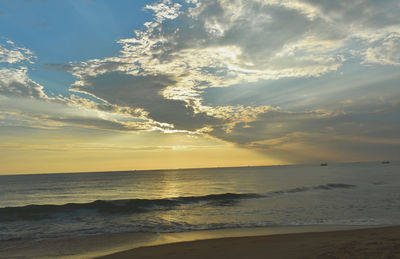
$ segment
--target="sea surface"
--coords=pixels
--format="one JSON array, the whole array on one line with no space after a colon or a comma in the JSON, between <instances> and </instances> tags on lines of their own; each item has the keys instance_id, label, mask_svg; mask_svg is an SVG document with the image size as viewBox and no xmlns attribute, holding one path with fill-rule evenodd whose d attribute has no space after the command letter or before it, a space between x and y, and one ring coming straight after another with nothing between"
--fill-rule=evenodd
<instances>
[{"instance_id":1,"label":"sea surface","mask_svg":"<svg viewBox=\"0 0 400 259\"><path fill-rule=\"evenodd\" d=\"M331 164L327 166L313 165L303 165L252 167L145 171L25 175L0 175L0 240L37 240L128 232L169 233L216 229L259 227L331 225L367 226L400 225L400 162L385 164L378 162Z\"/></svg>"}]
</instances>

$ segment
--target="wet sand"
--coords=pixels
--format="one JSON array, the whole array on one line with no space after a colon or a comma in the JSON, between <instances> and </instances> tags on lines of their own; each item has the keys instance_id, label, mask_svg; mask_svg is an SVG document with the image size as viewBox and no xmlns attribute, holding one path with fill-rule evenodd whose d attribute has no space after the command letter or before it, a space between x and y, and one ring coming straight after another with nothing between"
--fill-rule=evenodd
<instances>
[{"instance_id":1,"label":"wet sand","mask_svg":"<svg viewBox=\"0 0 400 259\"><path fill-rule=\"evenodd\" d=\"M197 258L215 259L226 258L234 259L239 258L253 259L264 258L373 258L400 258L400 227L388 227L365 229L346 230L323 232L284 234L271 235L265 236L230 237L183 242L143 247L120 252L98 258L106 259L149 258L163 258L167 259L172 258L178 259Z\"/></svg>"}]
</instances>

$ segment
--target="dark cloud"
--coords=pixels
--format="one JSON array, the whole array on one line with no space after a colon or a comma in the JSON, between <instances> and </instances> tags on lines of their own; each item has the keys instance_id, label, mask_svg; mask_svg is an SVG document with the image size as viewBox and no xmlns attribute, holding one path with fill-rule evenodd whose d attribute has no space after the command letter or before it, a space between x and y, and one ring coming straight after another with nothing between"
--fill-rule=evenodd
<instances>
[{"instance_id":1,"label":"dark cloud","mask_svg":"<svg viewBox=\"0 0 400 259\"><path fill-rule=\"evenodd\" d=\"M331 157L341 161L348 158L360 159L380 152L387 155L398 148L397 136L398 126L389 125L395 121L390 117L400 112L375 99L370 104L365 102L357 108L352 102L368 98L381 90L381 78L373 86L379 90L370 91L367 81L372 81L373 75L360 79L360 74L369 74L360 66L370 50L369 63L398 65L398 27L400 23L398 2L390 1L383 3L371 0L349 1L324 1L305 0L283 1L224 1L204 0L178 12L171 1L159 2L150 8L156 13L153 21L146 24L142 31L136 31L136 37L119 40L123 48L117 57L91 60L77 64L61 65L47 65L48 68L69 71L78 79L72 89L90 94L118 107L141 108L148 113L147 117L158 122L172 124L178 129L193 131L207 126L212 129L210 135L219 139L264 152L272 156L285 157L294 162L309 161ZM235 111L215 102L212 108L203 106L201 95L205 88L220 86L235 98L230 105L238 105L249 85L282 78L291 78L286 83L261 91L254 91L255 96L249 95L249 102L256 100L258 105L287 105L285 110L274 109L258 114L255 118L237 113L234 119L224 121L198 111L203 108L216 116L220 115L218 108ZM349 65L340 72L352 74L346 77L338 74L315 82L310 87L310 77L319 77ZM378 77L384 77L393 81L393 71L387 70L387 74L378 72ZM399 92L391 85L383 98ZM227 86L245 85L233 94ZM376 151L363 151L363 147L368 148L376 144ZM169 95L162 92L170 89Z\"/></svg>"},{"instance_id":2,"label":"dark cloud","mask_svg":"<svg viewBox=\"0 0 400 259\"><path fill-rule=\"evenodd\" d=\"M16 97L29 97L38 98L38 99L42 98L46 99L47 97L43 90L43 87L30 79L27 75L27 71L24 69L6 69L2 68L4 69L0 69L0 94L2 95Z\"/></svg>"},{"instance_id":3,"label":"dark cloud","mask_svg":"<svg viewBox=\"0 0 400 259\"><path fill-rule=\"evenodd\" d=\"M119 72L112 72L99 75L95 77L87 77L84 81L84 86L80 87L76 87L72 89L89 93L94 95L112 104L118 105L122 107L142 108L149 113L148 117L156 121L166 123L173 124L175 129L192 130L199 129L207 125L213 125L222 121L207 115L204 112L196 113L193 108L183 101L179 100L170 100L162 96L161 91L167 87L175 84L174 79L164 75L148 76L134 76Z\"/></svg>"},{"instance_id":4,"label":"dark cloud","mask_svg":"<svg viewBox=\"0 0 400 259\"><path fill-rule=\"evenodd\" d=\"M283 137L295 132L311 131L324 131L323 125L325 128L331 124L327 122L327 119L322 118L321 114L314 112L300 112L294 113L290 112L270 111L268 112L259 114L256 120L249 122L243 122L235 124L235 126L227 132L221 127L215 127L213 131L210 134L217 137L234 143L243 144L248 144L252 142L258 141L275 139Z\"/></svg>"},{"instance_id":5,"label":"dark cloud","mask_svg":"<svg viewBox=\"0 0 400 259\"><path fill-rule=\"evenodd\" d=\"M221 127L215 127L210 135L236 144L240 146L257 150L277 158L285 157L289 161L294 163L309 161L315 162L321 159L344 160L350 161L368 159L375 156L377 160L386 158L395 159L397 153L400 149L400 140L398 136L400 119L394 119L400 112L400 106L389 102L379 105L371 104L367 110L365 105L363 111L328 114L320 112L293 112L271 111L259 115L255 121L244 123L237 123L234 127L227 131ZM300 149L308 150L306 153Z\"/></svg>"},{"instance_id":6,"label":"dark cloud","mask_svg":"<svg viewBox=\"0 0 400 259\"><path fill-rule=\"evenodd\" d=\"M400 152L400 146L397 138L394 143L382 142L370 142L358 139L356 135L345 138L334 137L331 135L300 135L298 136L290 136L291 138L277 145L268 145L255 143L250 145L244 145L241 147L252 149L267 155L272 158L283 159L287 162L294 163L320 163L321 161L336 162L340 161L344 162L372 160L372 161L389 160L398 160L397 154Z\"/></svg>"},{"instance_id":7,"label":"dark cloud","mask_svg":"<svg viewBox=\"0 0 400 259\"><path fill-rule=\"evenodd\" d=\"M1 94L9 96L28 96L37 98L41 98L45 96L44 94L41 86L32 81L32 82L21 83L16 81L14 81L5 86L0 86L0 94Z\"/></svg>"},{"instance_id":8,"label":"dark cloud","mask_svg":"<svg viewBox=\"0 0 400 259\"><path fill-rule=\"evenodd\" d=\"M348 25L352 24L356 24L373 28L380 28L393 25L398 25L400 22L400 17L398 14L399 8L397 0L389 0L385 1L375 0L365 0L355 1L337 0L333 1L329 0L302 0L302 2L308 3L320 9L325 17L327 17L331 20L339 23L343 23Z\"/></svg>"}]
</instances>

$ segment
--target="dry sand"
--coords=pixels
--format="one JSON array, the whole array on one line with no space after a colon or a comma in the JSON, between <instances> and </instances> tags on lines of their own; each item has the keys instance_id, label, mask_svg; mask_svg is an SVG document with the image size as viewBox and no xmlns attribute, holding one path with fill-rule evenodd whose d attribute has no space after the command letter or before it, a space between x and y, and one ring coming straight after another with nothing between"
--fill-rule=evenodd
<instances>
[{"instance_id":1,"label":"dry sand","mask_svg":"<svg viewBox=\"0 0 400 259\"><path fill-rule=\"evenodd\" d=\"M168 244L155 246L143 247L116 253L98 258L107 259L112 259L139 258L144 259L157 258L192 259L190 258L213 259L229 258L231 259L242 258L249 259L266 258L270 259L277 258L358 258L400 258L400 227L386 227L378 228L311 233L285 234L265 236L256 236L212 239Z\"/></svg>"}]
</instances>

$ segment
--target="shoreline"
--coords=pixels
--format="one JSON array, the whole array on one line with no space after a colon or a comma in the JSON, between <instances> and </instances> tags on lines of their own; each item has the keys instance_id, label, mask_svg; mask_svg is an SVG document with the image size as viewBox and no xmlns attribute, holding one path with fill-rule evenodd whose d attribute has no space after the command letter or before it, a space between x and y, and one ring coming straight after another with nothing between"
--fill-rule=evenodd
<instances>
[{"instance_id":1,"label":"shoreline","mask_svg":"<svg viewBox=\"0 0 400 259\"><path fill-rule=\"evenodd\" d=\"M178 259L182 258L205 258L209 259L218 258L230 258L234 259L245 258L360 258L400 258L400 226L387 226L383 227L369 227L367 228L357 227L345 230L341 229L324 231L298 232L263 235L257 235L213 238L165 243L161 240L151 245L131 249L98 257L95 259L138 258L174 258Z\"/></svg>"},{"instance_id":2,"label":"shoreline","mask_svg":"<svg viewBox=\"0 0 400 259\"><path fill-rule=\"evenodd\" d=\"M214 258L211 254L229 254L232 246L237 250L228 257L233 259L242 257L234 257L245 251L254 250L255 254L245 258L256 258L257 254L263 254L266 246L270 252L281 247L292 247L291 250L300 249L292 246L300 242L295 240L303 235L307 239L316 239L308 243L316 243L310 250L319 250L318 243L325 239L325 245L336 245L341 239L331 239L331 235L336 236L344 232L351 232L354 239L350 242L357 241L356 236L365 231L377 231L382 239L397 239L397 247L400 248L400 226L361 226L339 225L309 225L307 226L287 226L240 228L223 229L173 233L149 233L141 232L106 234L66 237L49 239L29 240L0 241L0 258L57 258L66 259L99 258L105 259L122 258L193 258ZM379 244L382 240L378 239L366 242ZM283 258L296 258L284 254ZM194 253L189 256L187 253L188 249ZM311 246L305 242L304 247ZM299 238L301 243L304 238ZM345 234L344 240L348 239ZM209 247L217 249L214 251ZM181 252L185 254L180 257ZM271 258L281 258L279 257L267 257ZM253 244L263 244L257 246Z\"/></svg>"}]
</instances>

